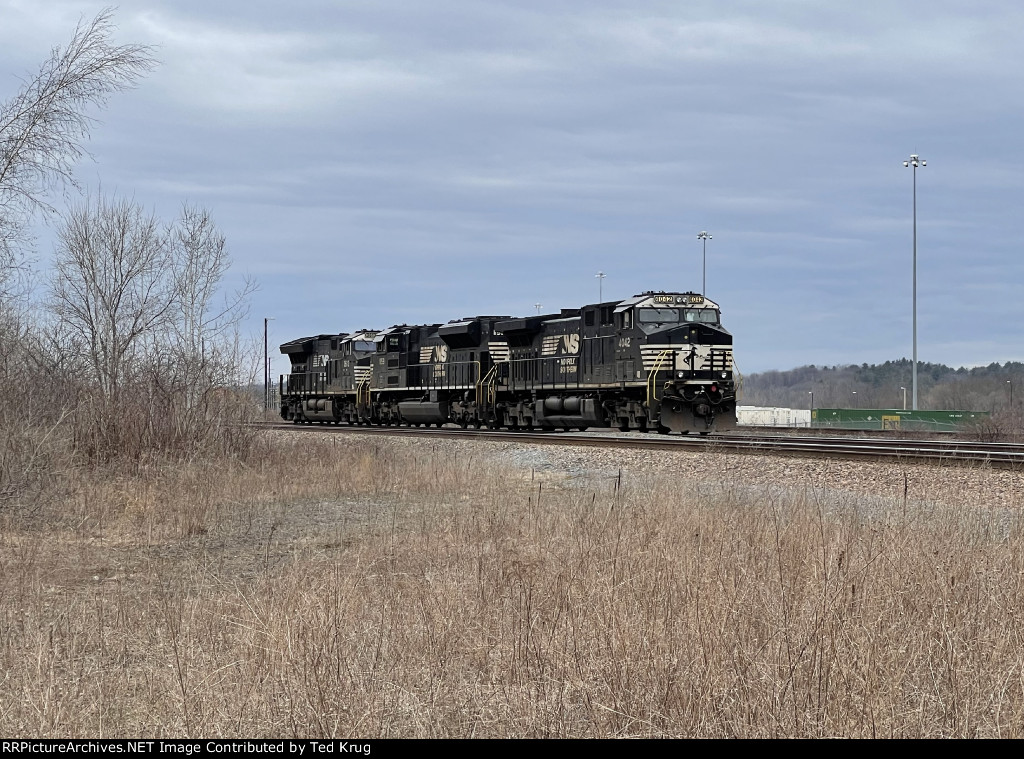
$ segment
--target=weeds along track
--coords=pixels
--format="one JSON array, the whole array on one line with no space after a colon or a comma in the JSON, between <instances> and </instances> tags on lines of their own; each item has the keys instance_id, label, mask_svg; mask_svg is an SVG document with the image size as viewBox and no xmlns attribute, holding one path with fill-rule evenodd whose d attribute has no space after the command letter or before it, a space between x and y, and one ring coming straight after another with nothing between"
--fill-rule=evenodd
<instances>
[{"instance_id":1,"label":"weeds along track","mask_svg":"<svg viewBox=\"0 0 1024 759\"><path fill-rule=\"evenodd\" d=\"M983 465L745 455L708 447L651 450L542 444L579 439L579 435L475 437L434 429L428 437L314 433L259 433L248 457L205 457L124 469L80 469L51 496L0 510L0 734L26 737L335 736L418 738L1024 737L1024 510L1024 475Z\"/></svg>"},{"instance_id":2,"label":"weeds along track","mask_svg":"<svg viewBox=\"0 0 1024 759\"><path fill-rule=\"evenodd\" d=\"M340 434L353 433L392 436L420 436L426 438L479 439L543 444L672 450L714 450L763 455L795 455L807 457L849 458L867 460L911 460L929 462L982 462L992 466L1008 468L1024 468L1024 446L1018 444L969 441L953 439L933 440L888 439L876 437L807 436L752 434L693 436L666 436L649 433L581 432L476 430L465 430L455 427L432 428L353 426L336 426L318 423L310 424L267 423L266 427L278 430L310 433L317 432Z\"/></svg>"}]
</instances>

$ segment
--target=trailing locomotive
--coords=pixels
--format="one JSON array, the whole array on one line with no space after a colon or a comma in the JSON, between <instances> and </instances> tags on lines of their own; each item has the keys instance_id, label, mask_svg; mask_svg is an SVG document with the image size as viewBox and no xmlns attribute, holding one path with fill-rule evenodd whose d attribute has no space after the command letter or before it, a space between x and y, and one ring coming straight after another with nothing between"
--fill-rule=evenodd
<instances>
[{"instance_id":1,"label":"trailing locomotive","mask_svg":"<svg viewBox=\"0 0 1024 759\"><path fill-rule=\"evenodd\" d=\"M734 429L736 422L736 399L731 334L721 326L719 305L697 293L647 292L627 300L593 304L552 314L525 317L479 316L442 324L393 326L388 329L306 337L283 344L279 349L291 360L291 372L280 379L281 417L296 423L406 425L456 424L462 427L577 429L612 427L622 430L707 433Z\"/></svg>"}]
</instances>

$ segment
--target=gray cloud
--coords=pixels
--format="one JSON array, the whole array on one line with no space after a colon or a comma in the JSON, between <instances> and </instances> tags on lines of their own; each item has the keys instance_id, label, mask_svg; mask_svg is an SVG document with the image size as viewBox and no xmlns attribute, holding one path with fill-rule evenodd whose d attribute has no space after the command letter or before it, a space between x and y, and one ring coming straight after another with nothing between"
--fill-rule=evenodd
<instances>
[{"instance_id":1,"label":"gray cloud","mask_svg":"<svg viewBox=\"0 0 1024 759\"><path fill-rule=\"evenodd\" d=\"M624 297L645 289L700 289L701 261L697 232L708 228L708 293L722 303L745 371L896 358L910 353L911 173L900 164L913 151L930 161L918 175L920 357L956 365L1024 358L1014 327L1021 321L1020 195L1021 11L1012 3L702 3L379 2L219 3L138 1L120 7L120 38L157 45L162 65L135 91L117 98L94 135L95 165L82 166L83 180L128 192L170 215L184 198L208 205L228 235L238 267L262 279L253 324L271 314L280 340L307 333L453 318L472 313L527 313L537 301L552 309L595 299L597 269L607 272L604 293ZM29 72L97 3L0 2L0 72Z\"/></svg>"}]
</instances>

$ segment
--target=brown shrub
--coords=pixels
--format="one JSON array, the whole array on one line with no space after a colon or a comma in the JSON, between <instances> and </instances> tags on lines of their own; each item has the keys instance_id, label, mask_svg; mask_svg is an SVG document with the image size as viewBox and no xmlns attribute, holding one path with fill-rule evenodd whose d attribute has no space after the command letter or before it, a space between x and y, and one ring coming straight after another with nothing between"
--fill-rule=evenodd
<instances>
[{"instance_id":1,"label":"brown shrub","mask_svg":"<svg viewBox=\"0 0 1024 759\"><path fill-rule=\"evenodd\" d=\"M260 436L255 455L229 465L199 460L146 471L142 477L84 482L63 529L33 535L10 526L0 537L0 667L9 674L0 687L0 733L23 735L195 735L455 737L780 736L1018 737L1024 718L1021 537L1017 515L976 508L849 496L809 488L752 490L738 483L713 486L673 477L570 481L454 456L446 445L400 446L372 437Z\"/></svg>"}]
</instances>

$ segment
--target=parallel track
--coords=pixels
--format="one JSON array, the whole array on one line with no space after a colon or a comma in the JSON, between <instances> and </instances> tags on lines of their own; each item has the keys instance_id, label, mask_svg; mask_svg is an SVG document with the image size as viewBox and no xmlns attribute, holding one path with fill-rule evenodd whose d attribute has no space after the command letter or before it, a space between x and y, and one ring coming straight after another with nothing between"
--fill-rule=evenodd
<instances>
[{"instance_id":1,"label":"parallel track","mask_svg":"<svg viewBox=\"0 0 1024 759\"><path fill-rule=\"evenodd\" d=\"M301 425L270 423L267 427L286 431L372 434L382 435L419 436L426 438L477 439L526 443L670 450L709 450L761 454L864 459L890 459L936 462L981 462L1002 468L1024 468L1024 445L954 440L908 440L902 439L768 435L759 434L695 436L666 436L638 433L624 435L607 432L569 433L528 431L464 430L453 427L431 428Z\"/></svg>"}]
</instances>

